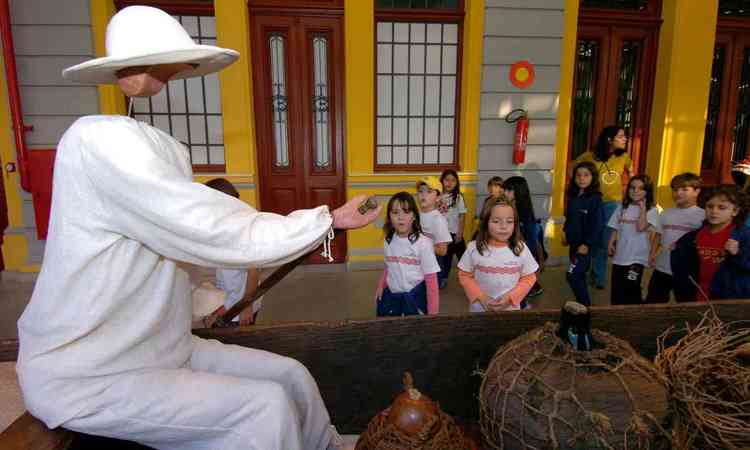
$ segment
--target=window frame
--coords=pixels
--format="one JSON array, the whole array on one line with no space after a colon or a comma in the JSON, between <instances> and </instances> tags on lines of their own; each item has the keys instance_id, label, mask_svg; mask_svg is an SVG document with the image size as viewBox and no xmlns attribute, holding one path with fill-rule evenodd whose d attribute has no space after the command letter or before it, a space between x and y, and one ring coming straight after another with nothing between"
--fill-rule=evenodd
<instances>
[{"instance_id":1,"label":"window frame","mask_svg":"<svg viewBox=\"0 0 750 450\"><path fill-rule=\"evenodd\" d=\"M171 15L208 16L215 16L215 12L213 0L114 0L116 10L135 5L150 6L159 8ZM191 164L194 173L226 173L226 146L224 146L224 152L225 160L223 164L195 164ZM222 131L223 129L223 104L220 116L222 119ZM126 103L126 110L128 109ZM206 145L208 149L208 143Z\"/></svg>"},{"instance_id":2,"label":"window frame","mask_svg":"<svg viewBox=\"0 0 750 450\"><path fill-rule=\"evenodd\" d=\"M432 172L450 169L460 171L459 155L461 110L462 99L463 51L464 38L463 33L465 11L464 6L465 0L460 0L456 9L376 8L374 16L373 38L373 53L374 59L373 82L374 101L373 108L373 164L374 172ZM454 110L453 151L453 162L448 164L438 164L434 163L422 164L378 164L378 115L377 111L378 85L377 81L378 49L377 28L379 22L408 23L424 23L457 24L456 59L456 86Z\"/></svg>"}]
</instances>

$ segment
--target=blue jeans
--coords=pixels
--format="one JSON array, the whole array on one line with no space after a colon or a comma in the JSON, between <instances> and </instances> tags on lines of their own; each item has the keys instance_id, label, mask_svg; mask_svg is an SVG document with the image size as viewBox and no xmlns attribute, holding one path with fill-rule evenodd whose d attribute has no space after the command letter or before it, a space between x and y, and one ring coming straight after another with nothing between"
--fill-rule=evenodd
<instances>
[{"instance_id":1,"label":"blue jeans","mask_svg":"<svg viewBox=\"0 0 750 450\"><path fill-rule=\"evenodd\" d=\"M590 252L592 260L592 267L591 269L593 282L598 286L606 286L608 267L608 243L613 230L607 226L611 217L614 213L620 203L615 201L603 202L602 207L604 214L604 225L600 245L590 248Z\"/></svg>"},{"instance_id":2,"label":"blue jeans","mask_svg":"<svg viewBox=\"0 0 750 450\"><path fill-rule=\"evenodd\" d=\"M570 264L566 274L567 281L573 292L577 302L587 306L591 306L591 301L586 280L587 273L590 268L592 259L590 253L583 255L576 252L577 246L571 245L569 256L570 260Z\"/></svg>"},{"instance_id":3,"label":"blue jeans","mask_svg":"<svg viewBox=\"0 0 750 450\"><path fill-rule=\"evenodd\" d=\"M387 287L383 290L381 298L377 303L377 317L416 315L422 315L427 314L427 306L426 283L423 281L408 292L394 293Z\"/></svg>"}]
</instances>

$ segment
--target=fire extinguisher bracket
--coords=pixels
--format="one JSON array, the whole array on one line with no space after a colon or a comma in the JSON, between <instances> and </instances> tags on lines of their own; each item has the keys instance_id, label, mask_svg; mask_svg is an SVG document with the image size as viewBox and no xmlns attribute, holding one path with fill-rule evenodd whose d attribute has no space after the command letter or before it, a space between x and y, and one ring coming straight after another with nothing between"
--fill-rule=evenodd
<instances>
[{"instance_id":1,"label":"fire extinguisher bracket","mask_svg":"<svg viewBox=\"0 0 750 450\"><path fill-rule=\"evenodd\" d=\"M528 135L529 123L527 112L521 108L512 110L505 118L505 121L510 124L515 123L516 127L514 137L512 158L515 165L523 164L525 160L525 155Z\"/></svg>"}]
</instances>

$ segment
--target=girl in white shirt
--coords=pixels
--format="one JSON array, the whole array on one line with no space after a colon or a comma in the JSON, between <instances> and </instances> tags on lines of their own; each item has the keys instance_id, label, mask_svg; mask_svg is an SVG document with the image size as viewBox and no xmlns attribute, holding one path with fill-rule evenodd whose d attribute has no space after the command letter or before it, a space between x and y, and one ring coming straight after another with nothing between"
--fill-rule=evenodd
<instances>
[{"instance_id":1,"label":"girl in white shirt","mask_svg":"<svg viewBox=\"0 0 750 450\"><path fill-rule=\"evenodd\" d=\"M386 220L384 227L385 239L384 246L385 268L376 292L377 317L390 316L437 314L439 310L439 299L437 274L440 270L434 251L433 241L423 234L416 203L412 195L406 192L398 192L388 202Z\"/></svg>"},{"instance_id":2,"label":"girl in white shirt","mask_svg":"<svg viewBox=\"0 0 750 450\"><path fill-rule=\"evenodd\" d=\"M522 301L536 281L536 272L539 267L533 256L521 238L518 214L511 202L504 196L488 201L483 213L476 240L469 243L465 252L458 265L459 273L459 281L463 287L469 301L471 312L478 312L508 310L518 310Z\"/></svg>"},{"instance_id":3,"label":"girl in white shirt","mask_svg":"<svg viewBox=\"0 0 750 450\"><path fill-rule=\"evenodd\" d=\"M466 245L463 237L465 221L466 208L463 196L460 191L460 182L457 172L452 169L445 169L441 175L440 180L443 187L439 210L446 219L452 240L448 245L447 252L444 256L437 258L441 267L441 271L438 276L440 289L444 289L447 285L448 278L451 270L454 254L459 261L466 249Z\"/></svg>"},{"instance_id":4,"label":"girl in white shirt","mask_svg":"<svg viewBox=\"0 0 750 450\"><path fill-rule=\"evenodd\" d=\"M659 228L659 220L658 211L654 206L654 190L653 183L647 175L636 175L629 180L625 197L609 220L608 227L613 229L609 242L609 253L613 258L611 294L611 305L642 304L642 278L644 269L648 264L650 251L651 233Z\"/></svg>"}]
</instances>

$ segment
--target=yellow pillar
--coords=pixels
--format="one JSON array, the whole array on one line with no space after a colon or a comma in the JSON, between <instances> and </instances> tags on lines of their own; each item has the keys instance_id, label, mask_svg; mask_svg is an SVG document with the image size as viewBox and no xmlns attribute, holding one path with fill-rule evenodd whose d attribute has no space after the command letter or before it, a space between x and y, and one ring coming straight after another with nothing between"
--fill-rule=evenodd
<instances>
[{"instance_id":1,"label":"yellow pillar","mask_svg":"<svg viewBox=\"0 0 750 450\"><path fill-rule=\"evenodd\" d=\"M664 0L662 8L663 23L660 33L654 95L651 117L647 165L646 170L657 186L657 202L664 207L672 206L669 184L673 175L688 171L700 174L701 156L703 146L718 9L718 0Z\"/></svg>"},{"instance_id":2,"label":"yellow pillar","mask_svg":"<svg viewBox=\"0 0 750 450\"><path fill-rule=\"evenodd\" d=\"M95 54L96 58L106 56L105 38L106 32L106 27L111 17L115 14L116 10L113 0L90 0L90 11ZM99 103L99 110L101 114L105 114L126 115L125 98L122 92L117 86L111 85L98 85Z\"/></svg>"},{"instance_id":3,"label":"yellow pillar","mask_svg":"<svg viewBox=\"0 0 750 450\"><path fill-rule=\"evenodd\" d=\"M483 55L483 32L485 9L485 0L467 0L465 7L465 14L463 26L463 51L461 78L461 99L459 141L459 160L461 171L473 174L476 181L478 153L481 84L481 70Z\"/></svg>"},{"instance_id":4,"label":"yellow pillar","mask_svg":"<svg viewBox=\"0 0 750 450\"><path fill-rule=\"evenodd\" d=\"M557 257L567 255L567 249L561 245L562 228L564 213L565 192L567 180L568 146L570 129L570 121L572 110L572 98L577 32L579 5L579 0L566 0L564 14L564 32L561 47L561 63L560 72L559 103L557 116L555 152L555 159L552 184L551 214L553 225L546 228L546 234L550 241L550 255Z\"/></svg>"}]
</instances>

